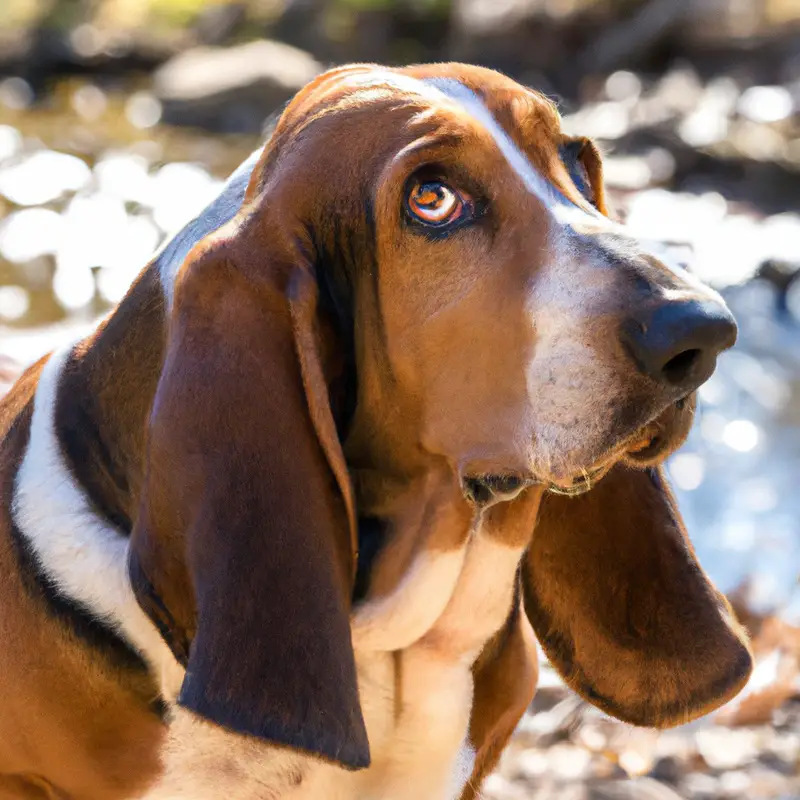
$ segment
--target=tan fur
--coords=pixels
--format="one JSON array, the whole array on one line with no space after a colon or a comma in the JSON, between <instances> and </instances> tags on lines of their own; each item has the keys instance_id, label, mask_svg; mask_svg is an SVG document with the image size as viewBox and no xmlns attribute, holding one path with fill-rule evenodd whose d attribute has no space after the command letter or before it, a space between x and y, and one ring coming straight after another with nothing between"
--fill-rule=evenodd
<instances>
[{"instance_id":1,"label":"tan fur","mask_svg":"<svg viewBox=\"0 0 800 800\"><path fill-rule=\"evenodd\" d=\"M166 759L166 774L157 788L147 795L147 800L226 798L246 800L260 796L310 800L323 797L330 800L415 800L457 800L473 770L470 760L458 764L461 753L474 757L474 748L468 739L473 696L473 664L486 643L504 625L512 602L517 569L541 499L541 490L532 490L515 502L515 510L496 508L488 510L468 542L460 573L443 612L428 629L398 652L388 653L355 647L360 696L372 750L372 766L364 773L345 773L319 761L282 748L270 748L254 739L227 732L177 708L171 727Z\"/></svg>"}]
</instances>

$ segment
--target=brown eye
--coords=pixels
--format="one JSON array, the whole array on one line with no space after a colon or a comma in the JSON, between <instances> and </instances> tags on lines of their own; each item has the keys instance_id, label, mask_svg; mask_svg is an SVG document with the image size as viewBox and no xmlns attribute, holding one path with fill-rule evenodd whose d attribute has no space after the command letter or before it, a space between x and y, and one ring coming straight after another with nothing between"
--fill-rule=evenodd
<instances>
[{"instance_id":1,"label":"brown eye","mask_svg":"<svg viewBox=\"0 0 800 800\"><path fill-rule=\"evenodd\" d=\"M443 182L437 181L415 182L411 187L407 200L408 209L416 219L428 225L440 226L460 218L466 206L466 201L463 196Z\"/></svg>"}]
</instances>

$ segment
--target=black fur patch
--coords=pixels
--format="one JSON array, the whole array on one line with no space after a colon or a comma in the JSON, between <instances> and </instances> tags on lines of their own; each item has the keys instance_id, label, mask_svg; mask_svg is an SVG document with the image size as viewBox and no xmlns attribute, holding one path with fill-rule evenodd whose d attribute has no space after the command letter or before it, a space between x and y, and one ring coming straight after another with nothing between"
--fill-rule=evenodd
<instances>
[{"instance_id":1,"label":"black fur patch","mask_svg":"<svg viewBox=\"0 0 800 800\"><path fill-rule=\"evenodd\" d=\"M379 518L358 518L358 538L359 548L357 568L353 596L353 602L359 602L365 598L369 588L369 583L374 562L383 546L385 541L385 523Z\"/></svg>"},{"instance_id":2,"label":"black fur patch","mask_svg":"<svg viewBox=\"0 0 800 800\"><path fill-rule=\"evenodd\" d=\"M133 684L139 687L145 682L150 682L148 666L138 652L119 636L109 624L93 615L83 604L63 594L44 570L35 552L9 513L8 518L11 542L25 589L30 596L39 602L43 610L115 669L131 674ZM18 454L16 461L5 475L0 488L4 497L8 499L12 498L17 474L28 443L31 403L28 409L20 415L9 430L2 447ZM155 714L163 715L162 701L147 700ZM153 683L151 697L158 695L157 689Z\"/></svg>"},{"instance_id":3,"label":"black fur patch","mask_svg":"<svg viewBox=\"0 0 800 800\"><path fill-rule=\"evenodd\" d=\"M69 468L83 488L94 511L100 516L110 521L122 535L130 535L132 523L125 510L120 507L109 492L104 490L104 484L110 483L117 487L119 496L126 496L130 491L124 469L116 462L106 444L96 422L97 416L93 409L94 397L80 372L73 370L74 356L70 356L66 363L58 390L54 423L57 437Z\"/></svg>"}]
</instances>

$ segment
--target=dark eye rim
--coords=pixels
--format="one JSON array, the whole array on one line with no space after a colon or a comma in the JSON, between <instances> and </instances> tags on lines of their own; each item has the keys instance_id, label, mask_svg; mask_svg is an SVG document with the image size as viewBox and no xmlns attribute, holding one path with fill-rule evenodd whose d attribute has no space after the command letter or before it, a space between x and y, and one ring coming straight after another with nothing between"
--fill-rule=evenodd
<instances>
[{"instance_id":1,"label":"dark eye rim","mask_svg":"<svg viewBox=\"0 0 800 800\"><path fill-rule=\"evenodd\" d=\"M409 178L404 187L402 208L404 222L414 231L431 239L442 239L470 225L479 219L485 212L485 203L475 199L473 195L456 187L450 180L440 175L434 175L417 172ZM429 221L418 216L412 209L409 202L412 191L420 184L440 183L460 201L460 208L459 213L440 222Z\"/></svg>"}]
</instances>

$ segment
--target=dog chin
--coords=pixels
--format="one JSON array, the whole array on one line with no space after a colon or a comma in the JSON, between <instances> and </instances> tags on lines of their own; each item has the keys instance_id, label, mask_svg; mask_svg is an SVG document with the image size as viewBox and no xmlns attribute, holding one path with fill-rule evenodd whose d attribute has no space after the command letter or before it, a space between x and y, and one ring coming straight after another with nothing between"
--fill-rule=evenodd
<instances>
[{"instance_id":1,"label":"dog chin","mask_svg":"<svg viewBox=\"0 0 800 800\"><path fill-rule=\"evenodd\" d=\"M642 468L662 463L684 443L690 431L696 406L696 396L692 394L667 408L641 431L641 438L633 441L624 451L623 458L629 465Z\"/></svg>"},{"instance_id":2,"label":"dog chin","mask_svg":"<svg viewBox=\"0 0 800 800\"><path fill-rule=\"evenodd\" d=\"M641 469L661 463L681 446L687 438L693 420L696 400L693 394L657 412L653 418L637 426L632 433L625 431L611 433L603 443L593 452L584 448L566 450L570 453L569 462L560 465L547 476L541 475L540 479L553 494L578 495L590 490L616 464L622 462L632 467Z\"/></svg>"}]
</instances>

